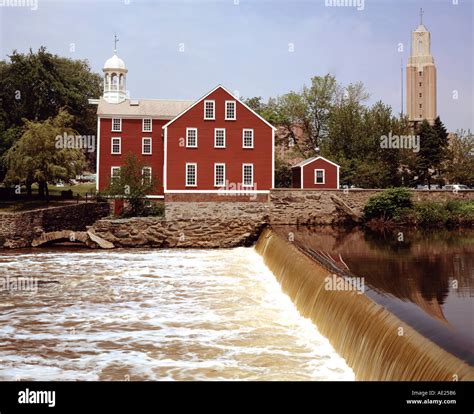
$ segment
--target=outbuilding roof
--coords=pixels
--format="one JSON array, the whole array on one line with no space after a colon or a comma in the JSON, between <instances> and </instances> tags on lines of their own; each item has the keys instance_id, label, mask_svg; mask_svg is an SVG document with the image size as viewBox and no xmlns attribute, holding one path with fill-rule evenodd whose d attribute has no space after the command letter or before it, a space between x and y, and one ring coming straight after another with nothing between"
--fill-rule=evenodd
<instances>
[{"instance_id":1,"label":"outbuilding roof","mask_svg":"<svg viewBox=\"0 0 474 414\"><path fill-rule=\"evenodd\" d=\"M321 156L315 156L302 161L292 167L293 168L297 168L302 167L312 162L318 160L316 159L321 159L337 167L341 167L339 165Z\"/></svg>"}]
</instances>

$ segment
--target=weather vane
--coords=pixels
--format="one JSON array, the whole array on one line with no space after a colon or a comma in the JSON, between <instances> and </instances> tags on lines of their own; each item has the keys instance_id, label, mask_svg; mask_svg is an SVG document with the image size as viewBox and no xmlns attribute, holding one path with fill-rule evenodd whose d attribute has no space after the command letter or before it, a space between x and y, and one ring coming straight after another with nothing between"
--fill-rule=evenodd
<instances>
[{"instance_id":1,"label":"weather vane","mask_svg":"<svg viewBox=\"0 0 474 414\"><path fill-rule=\"evenodd\" d=\"M114 39L114 53L118 52L117 51L117 43L119 40L116 33L115 32Z\"/></svg>"},{"instance_id":2,"label":"weather vane","mask_svg":"<svg viewBox=\"0 0 474 414\"><path fill-rule=\"evenodd\" d=\"M420 23L422 26L423 22L423 15L424 13L422 8L420 8Z\"/></svg>"}]
</instances>

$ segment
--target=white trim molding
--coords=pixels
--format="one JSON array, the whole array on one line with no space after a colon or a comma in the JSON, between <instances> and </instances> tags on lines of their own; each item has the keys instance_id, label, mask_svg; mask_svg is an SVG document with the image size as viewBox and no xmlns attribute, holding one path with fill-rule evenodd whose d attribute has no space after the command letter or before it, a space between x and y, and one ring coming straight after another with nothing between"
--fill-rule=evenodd
<instances>
[{"instance_id":1,"label":"white trim molding","mask_svg":"<svg viewBox=\"0 0 474 414\"><path fill-rule=\"evenodd\" d=\"M186 130L186 138L185 147L188 148L197 148L198 146L198 128L192 127L187 127ZM189 132L193 132L191 131L195 132L195 143L194 145L190 145L188 144Z\"/></svg>"},{"instance_id":2,"label":"white trim molding","mask_svg":"<svg viewBox=\"0 0 474 414\"><path fill-rule=\"evenodd\" d=\"M254 129L250 128L243 128L242 131L242 148L245 149L253 149L254 147L255 136L254 135ZM246 146L245 143L245 133L247 132L251 132L252 143L251 146Z\"/></svg>"},{"instance_id":3,"label":"white trim molding","mask_svg":"<svg viewBox=\"0 0 474 414\"><path fill-rule=\"evenodd\" d=\"M198 179L198 167L197 163L186 163L185 168L185 187L197 187ZM195 183L193 184L189 184L188 181L188 166L193 166L196 168L194 169Z\"/></svg>"},{"instance_id":4,"label":"white trim molding","mask_svg":"<svg viewBox=\"0 0 474 414\"><path fill-rule=\"evenodd\" d=\"M235 100L226 100L225 103L225 120L230 121L228 120L233 121L237 119L237 115L236 113L237 109L237 105ZM229 117L228 114L228 104L233 104L233 117Z\"/></svg>"},{"instance_id":5,"label":"white trim molding","mask_svg":"<svg viewBox=\"0 0 474 414\"><path fill-rule=\"evenodd\" d=\"M111 132L122 132L122 118L120 117L112 117ZM114 121L119 119L120 125L119 129L115 129L114 126Z\"/></svg>"},{"instance_id":6,"label":"white trim molding","mask_svg":"<svg viewBox=\"0 0 474 414\"><path fill-rule=\"evenodd\" d=\"M99 189L99 181L100 173L99 175L100 159L100 126L101 118L99 115L97 122L97 138L96 159L96 190L98 193Z\"/></svg>"},{"instance_id":7,"label":"white trim molding","mask_svg":"<svg viewBox=\"0 0 474 414\"><path fill-rule=\"evenodd\" d=\"M193 194L191 193L198 194L237 194L241 195L254 194L269 194L271 190L227 190L224 189L220 190L168 190L164 192L167 194L174 194L172 193L181 194Z\"/></svg>"},{"instance_id":8,"label":"white trim molding","mask_svg":"<svg viewBox=\"0 0 474 414\"><path fill-rule=\"evenodd\" d=\"M325 169L323 169L317 168L319 169L314 169L314 184L317 185L324 185L325 183ZM317 177L318 172L322 172L322 182L317 182L318 175Z\"/></svg>"},{"instance_id":9,"label":"white trim molding","mask_svg":"<svg viewBox=\"0 0 474 414\"><path fill-rule=\"evenodd\" d=\"M242 187L249 188L251 188L255 186L254 179L254 167L253 163L243 163L242 166ZM251 180L252 184L245 184L245 167L251 167Z\"/></svg>"},{"instance_id":10,"label":"white trim molding","mask_svg":"<svg viewBox=\"0 0 474 414\"><path fill-rule=\"evenodd\" d=\"M121 137L111 137L111 155L121 155L121 147L122 149L121 142ZM116 139L120 140L118 142L119 147L119 151L118 152L114 152L114 140L118 140Z\"/></svg>"},{"instance_id":11,"label":"white trim molding","mask_svg":"<svg viewBox=\"0 0 474 414\"><path fill-rule=\"evenodd\" d=\"M226 148L226 129L224 128L214 128L214 148ZM218 131L222 131L223 133L223 144L222 146L218 146L217 143L217 133Z\"/></svg>"},{"instance_id":12,"label":"white trim molding","mask_svg":"<svg viewBox=\"0 0 474 414\"><path fill-rule=\"evenodd\" d=\"M193 108L210 95L218 89L221 89L231 96L233 98L235 98L238 103L242 105L257 117L268 126L274 130L278 129L272 125L260 115L253 110L247 105L243 102L239 100L230 92L226 88L221 85L217 85L217 86L200 98L193 104L175 117L162 127L163 129L167 127L178 119Z\"/></svg>"},{"instance_id":13,"label":"white trim molding","mask_svg":"<svg viewBox=\"0 0 474 414\"><path fill-rule=\"evenodd\" d=\"M271 183L272 181L271 187L272 189L275 188L275 131L276 130L272 129L272 178Z\"/></svg>"},{"instance_id":14,"label":"white trim molding","mask_svg":"<svg viewBox=\"0 0 474 414\"><path fill-rule=\"evenodd\" d=\"M215 120L215 116L216 110L215 100L204 100L204 107L203 105L204 110L203 119L206 120ZM207 109L206 107L208 103L211 104L212 104L212 117L208 117L207 114Z\"/></svg>"},{"instance_id":15,"label":"white trim molding","mask_svg":"<svg viewBox=\"0 0 474 414\"><path fill-rule=\"evenodd\" d=\"M163 188L165 192L167 188L167 128L165 128L164 131L164 153L163 172Z\"/></svg>"},{"instance_id":16,"label":"white trim molding","mask_svg":"<svg viewBox=\"0 0 474 414\"><path fill-rule=\"evenodd\" d=\"M152 118L142 118L142 132L152 132L153 127L152 126L153 121ZM148 120L150 121L150 129L145 129L145 121L149 121Z\"/></svg>"},{"instance_id":17,"label":"white trim molding","mask_svg":"<svg viewBox=\"0 0 474 414\"><path fill-rule=\"evenodd\" d=\"M214 163L214 187L222 187L225 185L226 181L226 164L224 163ZM218 183L217 180L217 172L216 168L220 166L224 167L223 168L222 179L222 183Z\"/></svg>"},{"instance_id":18,"label":"white trim molding","mask_svg":"<svg viewBox=\"0 0 474 414\"><path fill-rule=\"evenodd\" d=\"M152 149L152 142L153 142L151 137L142 137L142 155L152 155L153 150ZM149 140L150 146L150 152L145 152L145 140Z\"/></svg>"}]
</instances>

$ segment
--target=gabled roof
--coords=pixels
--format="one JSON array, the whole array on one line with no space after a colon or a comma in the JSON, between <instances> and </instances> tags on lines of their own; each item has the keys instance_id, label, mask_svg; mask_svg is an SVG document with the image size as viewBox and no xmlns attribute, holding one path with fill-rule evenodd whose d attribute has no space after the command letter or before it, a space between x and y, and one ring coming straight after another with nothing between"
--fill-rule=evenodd
<instances>
[{"instance_id":1,"label":"gabled roof","mask_svg":"<svg viewBox=\"0 0 474 414\"><path fill-rule=\"evenodd\" d=\"M321 159L337 167L341 167L339 165L321 156L315 156L317 157L312 157L302 161L299 163L293 166L292 168L295 168L302 167L310 163L319 159Z\"/></svg>"},{"instance_id":2,"label":"gabled roof","mask_svg":"<svg viewBox=\"0 0 474 414\"><path fill-rule=\"evenodd\" d=\"M100 98L97 110L97 115L100 116L132 116L143 117L147 116L155 118L168 120L172 119L192 105L196 101L188 100L163 100L157 99L153 100L149 99L127 99L120 103L110 103L102 98Z\"/></svg>"},{"instance_id":3,"label":"gabled roof","mask_svg":"<svg viewBox=\"0 0 474 414\"><path fill-rule=\"evenodd\" d=\"M277 129L267 121L261 116L249 107L243 102L238 99L234 95L221 85L217 85L217 86L200 98L187 108L180 113L173 119L162 127L163 129L167 127L178 119L188 111L206 98L215 91L220 88L233 97L237 101L250 111L266 124L274 130Z\"/></svg>"}]
</instances>

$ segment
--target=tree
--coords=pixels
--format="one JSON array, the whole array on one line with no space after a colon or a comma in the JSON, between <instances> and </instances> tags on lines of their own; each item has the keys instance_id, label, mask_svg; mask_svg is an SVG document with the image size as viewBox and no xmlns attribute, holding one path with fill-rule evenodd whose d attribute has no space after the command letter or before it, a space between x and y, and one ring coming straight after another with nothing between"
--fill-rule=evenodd
<instances>
[{"instance_id":1,"label":"tree","mask_svg":"<svg viewBox=\"0 0 474 414\"><path fill-rule=\"evenodd\" d=\"M292 174L291 165L277 158L275 165L275 188L287 188L291 187L292 183Z\"/></svg>"},{"instance_id":2,"label":"tree","mask_svg":"<svg viewBox=\"0 0 474 414\"><path fill-rule=\"evenodd\" d=\"M285 139L293 144L302 156L306 158L315 155L322 142L327 134L328 124L331 110L334 104L338 87L335 78L328 74L322 77L317 76L312 78L310 87L304 86L301 92L291 92L282 96L277 99L277 104L281 122L280 125L284 127L286 134Z\"/></svg>"},{"instance_id":3,"label":"tree","mask_svg":"<svg viewBox=\"0 0 474 414\"><path fill-rule=\"evenodd\" d=\"M96 135L96 108L88 104L88 98L100 97L102 91L101 78L98 74L92 73L88 61L72 60L48 53L45 47L40 47L36 53L31 50L26 54L22 54L15 51L9 56L10 61L0 61L0 157L8 150L21 135L19 131L25 124L24 120L37 121L43 121L57 115L62 107L75 117L72 127L82 135ZM5 172L0 166L0 182Z\"/></svg>"},{"instance_id":4,"label":"tree","mask_svg":"<svg viewBox=\"0 0 474 414\"><path fill-rule=\"evenodd\" d=\"M446 176L450 183L459 183L471 186L474 186L474 135L469 131L459 130L454 134L452 135L447 150L447 159L445 165Z\"/></svg>"},{"instance_id":5,"label":"tree","mask_svg":"<svg viewBox=\"0 0 474 414\"><path fill-rule=\"evenodd\" d=\"M420 137L420 150L417 155L417 160L416 167L420 182L427 182L429 189L431 186L432 178L435 173L440 177L439 170L446 156L446 150L448 143L448 135L444 126L439 117L437 117L433 126L430 125L427 120L424 120L419 127L417 132Z\"/></svg>"},{"instance_id":6,"label":"tree","mask_svg":"<svg viewBox=\"0 0 474 414\"><path fill-rule=\"evenodd\" d=\"M121 167L119 176L112 177L109 187L104 191L104 195L112 196L128 200L129 204L129 210L127 213L131 216L139 216L143 214L145 209L145 205L144 200L147 194L152 193L155 186L156 181L153 177L146 174L146 166L140 162L135 154L128 153L125 158L125 164Z\"/></svg>"},{"instance_id":7,"label":"tree","mask_svg":"<svg viewBox=\"0 0 474 414\"><path fill-rule=\"evenodd\" d=\"M5 181L9 184L24 184L27 188L27 194L31 197L31 187L33 183L38 183L40 197L49 197L48 182L68 181L82 171L85 161L83 152L77 149L63 148L57 145L56 137L65 134L76 134L71 127L74 118L66 110L60 110L56 117L39 122L25 120L25 129L21 136L5 154L5 163L7 170Z\"/></svg>"}]
</instances>

